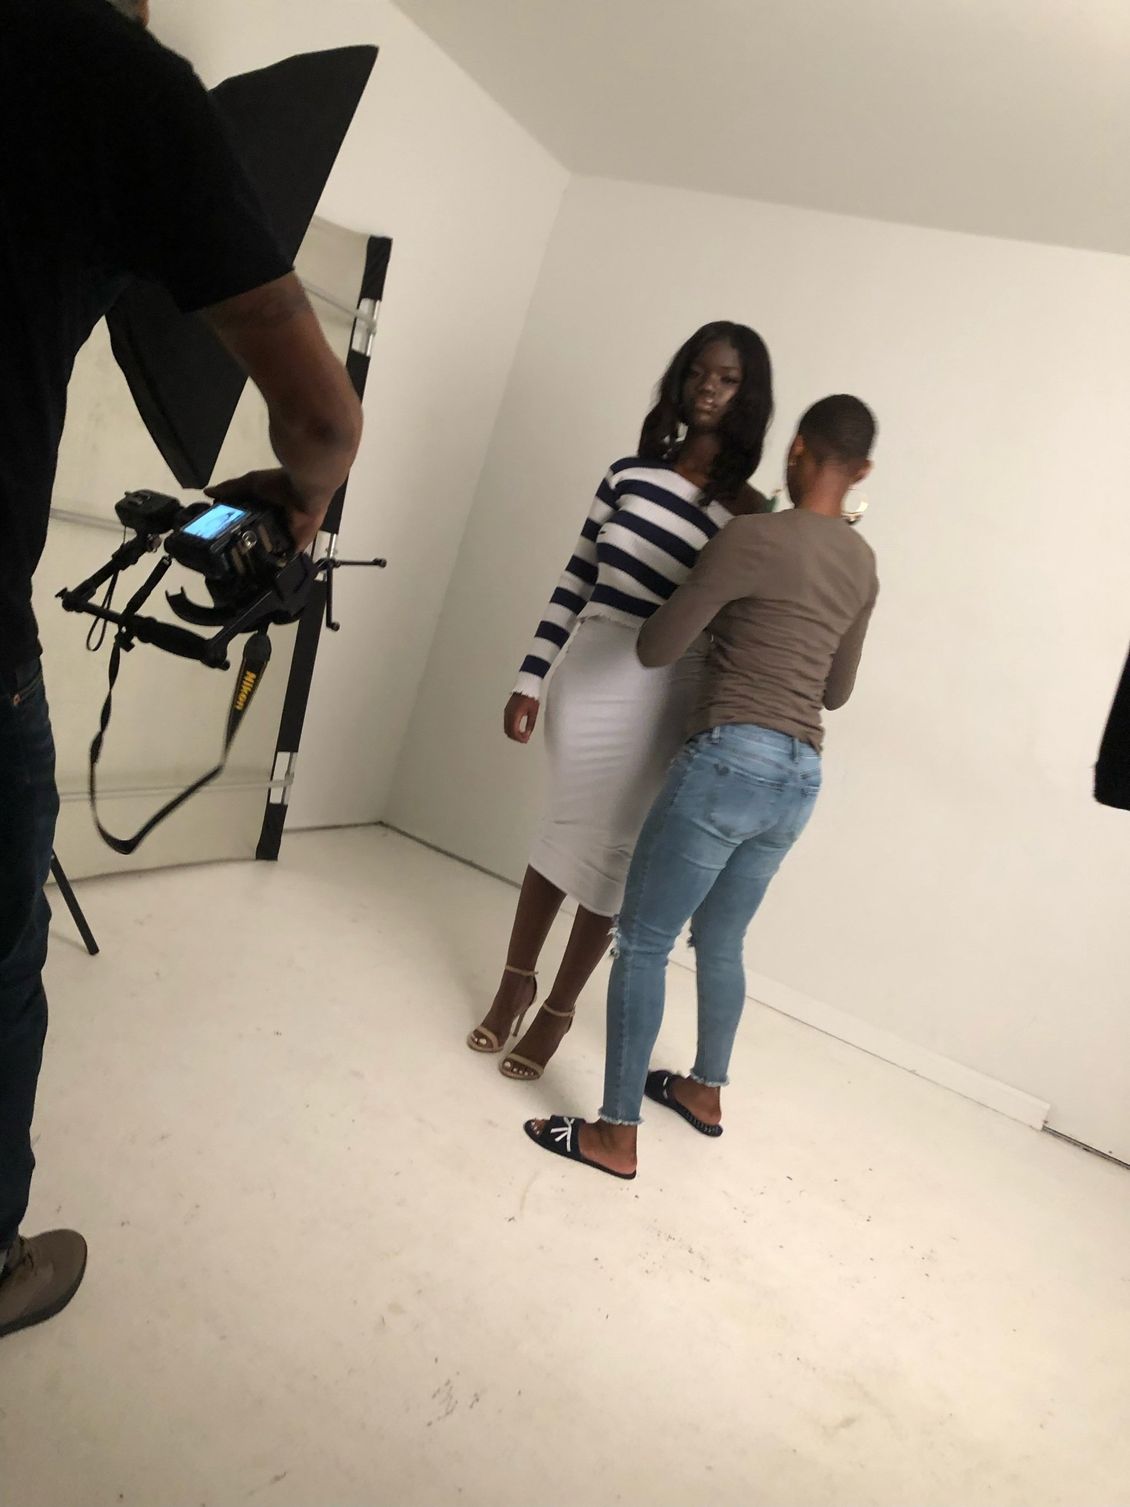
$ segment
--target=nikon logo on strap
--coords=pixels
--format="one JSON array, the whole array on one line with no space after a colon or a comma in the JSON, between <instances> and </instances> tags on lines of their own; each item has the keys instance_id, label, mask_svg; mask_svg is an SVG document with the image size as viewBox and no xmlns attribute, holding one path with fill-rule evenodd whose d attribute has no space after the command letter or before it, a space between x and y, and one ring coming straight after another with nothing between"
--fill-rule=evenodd
<instances>
[{"instance_id":1,"label":"nikon logo on strap","mask_svg":"<svg viewBox=\"0 0 1130 1507\"><path fill-rule=\"evenodd\" d=\"M243 711L255 689L258 677L257 672L249 670L244 673L239 685L234 702L234 709L238 714Z\"/></svg>"}]
</instances>

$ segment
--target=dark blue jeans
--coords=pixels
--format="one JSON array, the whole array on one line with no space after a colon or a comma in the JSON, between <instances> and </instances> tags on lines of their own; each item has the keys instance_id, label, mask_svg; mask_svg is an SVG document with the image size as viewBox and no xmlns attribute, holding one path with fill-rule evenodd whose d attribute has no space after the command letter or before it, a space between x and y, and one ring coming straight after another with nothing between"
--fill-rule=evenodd
<instances>
[{"instance_id":1,"label":"dark blue jeans","mask_svg":"<svg viewBox=\"0 0 1130 1507\"><path fill-rule=\"evenodd\" d=\"M47 952L50 911L44 890L50 867L58 802L55 780L55 753L41 668L37 661L9 673L0 671L0 1254L14 1241L27 1207L34 1162L30 1133L47 1024L47 1003L41 975Z\"/></svg>"}]
</instances>

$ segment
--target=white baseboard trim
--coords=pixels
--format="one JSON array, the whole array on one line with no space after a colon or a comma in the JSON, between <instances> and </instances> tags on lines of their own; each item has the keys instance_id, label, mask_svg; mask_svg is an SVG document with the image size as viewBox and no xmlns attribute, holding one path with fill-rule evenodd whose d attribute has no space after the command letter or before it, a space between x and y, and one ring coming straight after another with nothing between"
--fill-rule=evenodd
<instances>
[{"instance_id":1,"label":"white baseboard trim","mask_svg":"<svg viewBox=\"0 0 1130 1507\"><path fill-rule=\"evenodd\" d=\"M747 973L747 997L858 1049L1033 1128L1043 1130L1051 1111L1051 1104L877 1027L834 1006L829 1006L783 984L762 975ZM515 882L411 833L381 821L382 827L513 887ZM681 938L672 954L672 963L694 972L694 953ZM562 910L567 914L575 912L575 904L568 900Z\"/></svg>"},{"instance_id":2,"label":"white baseboard trim","mask_svg":"<svg viewBox=\"0 0 1130 1507\"><path fill-rule=\"evenodd\" d=\"M1050 1114L1050 1104L878 1027L833 1006L827 1005L765 976L751 973L747 975L747 997L832 1037L1033 1128L1042 1130ZM694 971L693 953L681 941L671 958L677 965Z\"/></svg>"}]
</instances>

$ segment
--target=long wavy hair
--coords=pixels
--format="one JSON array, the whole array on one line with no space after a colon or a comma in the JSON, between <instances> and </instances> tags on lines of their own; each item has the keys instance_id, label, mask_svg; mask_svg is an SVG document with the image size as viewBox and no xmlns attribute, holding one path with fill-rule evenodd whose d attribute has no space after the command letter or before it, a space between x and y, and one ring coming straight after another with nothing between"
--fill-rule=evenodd
<instances>
[{"instance_id":1,"label":"long wavy hair","mask_svg":"<svg viewBox=\"0 0 1130 1507\"><path fill-rule=\"evenodd\" d=\"M640 459L669 462L676 460L685 436L686 417L683 410L683 392L691 367L708 345L720 341L731 344L738 353L742 374L740 385L719 423L720 451L713 462L702 502L732 500L760 464L765 437L773 412L771 362L764 340L748 326L728 321L715 321L700 328L677 352L657 388L654 406L644 420L639 443Z\"/></svg>"}]
</instances>

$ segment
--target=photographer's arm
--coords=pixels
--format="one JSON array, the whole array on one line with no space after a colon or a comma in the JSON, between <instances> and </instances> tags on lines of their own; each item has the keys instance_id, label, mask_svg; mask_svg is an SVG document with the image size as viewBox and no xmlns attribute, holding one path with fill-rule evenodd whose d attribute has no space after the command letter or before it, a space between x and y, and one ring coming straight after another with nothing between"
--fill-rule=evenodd
<instances>
[{"instance_id":1,"label":"photographer's arm","mask_svg":"<svg viewBox=\"0 0 1130 1507\"><path fill-rule=\"evenodd\" d=\"M333 497L347 477L359 445L362 427L361 407L344 368L332 352L297 277L293 273L206 309L203 314L223 344L263 394L269 412L271 443L282 469L256 472L209 489L209 494L222 500L262 500L286 509L296 543L303 548L312 544Z\"/></svg>"}]
</instances>

